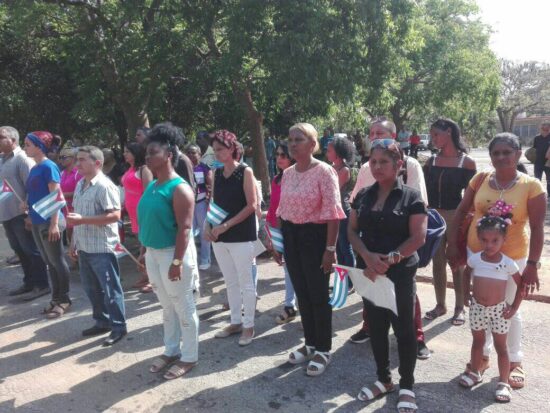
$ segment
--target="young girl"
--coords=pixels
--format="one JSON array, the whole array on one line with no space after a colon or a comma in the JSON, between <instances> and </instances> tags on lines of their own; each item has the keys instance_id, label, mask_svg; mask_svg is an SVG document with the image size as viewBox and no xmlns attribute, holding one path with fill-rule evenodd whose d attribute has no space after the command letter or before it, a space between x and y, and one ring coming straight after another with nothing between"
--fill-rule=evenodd
<instances>
[{"instance_id":1,"label":"young girl","mask_svg":"<svg viewBox=\"0 0 550 413\"><path fill-rule=\"evenodd\" d=\"M465 305L470 305L470 322L473 338L471 353L471 369L460 376L459 384L464 387L470 388L482 381L481 368L485 338L485 331L490 329L498 356L498 363L500 379L495 395L495 401L500 402L509 402L511 398L510 386L508 382L510 366L507 345L507 335L510 325L510 318L516 313L522 300L521 279L518 266L515 261L500 252L505 239L507 228L511 223L510 219L505 215L498 216L486 215L480 219L477 225L477 235L483 249L482 251L471 255L468 259L464 277ZM509 277L513 278L518 287L514 300L511 306L505 301L506 285ZM473 295L470 291L470 278L473 274ZM502 204L500 210L506 210L509 206Z\"/></svg>"}]
</instances>

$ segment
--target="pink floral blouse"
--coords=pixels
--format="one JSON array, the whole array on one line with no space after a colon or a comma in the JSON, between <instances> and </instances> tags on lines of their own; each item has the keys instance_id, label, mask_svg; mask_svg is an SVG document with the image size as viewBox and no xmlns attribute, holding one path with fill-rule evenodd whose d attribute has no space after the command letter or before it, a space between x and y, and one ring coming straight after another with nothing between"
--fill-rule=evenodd
<instances>
[{"instance_id":1,"label":"pink floral blouse","mask_svg":"<svg viewBox=\"0 0 550 413\"><path fill-rule=\"evenodd\" d=\"M282 219L296 224L313 223L324 223L331 220L340 220L346 217L341 205L337 174L332 167L324 163L319 164L304 172L297 172L295 165L285 169L281 183L281 195L277 215Z\"/></svg>"}]
</instances>

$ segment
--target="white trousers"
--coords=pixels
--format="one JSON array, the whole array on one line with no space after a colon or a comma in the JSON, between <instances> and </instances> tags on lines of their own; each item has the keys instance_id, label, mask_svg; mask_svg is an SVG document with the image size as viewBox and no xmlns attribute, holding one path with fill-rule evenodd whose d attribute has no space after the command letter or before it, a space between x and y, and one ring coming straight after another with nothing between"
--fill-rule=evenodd
<instances>
[{"instance_id":1,"label":"white trousers","mask_svg":"<svg viewBox=\"0 0 550 413\"><path fill-rule=\"evenodd\" d=\"M250 328L254 326L254 318L256 306L256 288L253 280L252 271L252 262L255 257L254 252L254 245L251 241L234 243L216 242L212 243L213 249L219 266L221 270L226 284L227 294L231 316L231 324L243 324L243 328ZM242 316L241 307L244 307L244 317Z\"/></svg>"},{"instance_id":2,"label":"white trousers","mask_svg":"<svg viewBox=\"0 0 550 413\"><path fill-rule=\"evenodd\" d=\"M195 304L194 291L198 291L199 285L199 276L197 266L196 248L191 238L184 256L181 279L177 281L171 281L168 277L168 272L174 256L174 247L159 249L147 248L145 259L149 279L163 309L164 344L165 348L164 355L171 357L181 354L181 362L196 362L198 358L199 322Z\"/></svg>"},{"instance_id":3,"label":"white trousers","mask_svg":"<svg viewBox=\"0 0 550 413\"><path fill-rule=\"evenodd\" d=\"M507 338L507 344L510 362L517 363L521 363L523 356L521 349L522 321L520 310L518 310L510 320L511 323ZM511 305L514 300L517 288L515 281L510 277L507 282L505 299L507 303ZM487 330L485 344L483 351L484 356L489 357L493 347L493 338L490 330ZM526 267L527 258L515 260L515 261L519 268L520 275Z\"/></svg>"}]
</instances>

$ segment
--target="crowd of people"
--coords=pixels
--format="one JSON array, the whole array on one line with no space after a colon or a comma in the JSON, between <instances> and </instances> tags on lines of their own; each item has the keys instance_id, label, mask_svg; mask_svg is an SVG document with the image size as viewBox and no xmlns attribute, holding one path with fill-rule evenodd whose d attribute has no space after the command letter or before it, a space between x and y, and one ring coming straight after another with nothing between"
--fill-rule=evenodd
<instances>
[{"instance_id":1,"label":"crowd of people","mask_svg":"<svg viewBox=\"0 0 550 413\"><path fill-rule=\"evenodd\" d=\"M432 258L436 306L423 316L430 321L446 314L447 267L451 270L456 299L450 322L457 327L465 324L467 306L473 339L470 358L459 384L467 389L480 383L494 345L498 356L499 378L494 400L509 403L512 390L525 386L525 372L522 366L520 305L523 297L539 288L538 273L543 244L547 194L540 182L550 145L550 124L542 124L542 134L536 138L535 179L520 170L521 151L517 136L507 133L496 134L488 148L494 170L478 172L475 161L469 157L457 123L439 118L429 129L436 153L422 165L415 159L417 142L385 118L373 120L365 146L369 148L367 163L355 168L357 146L348 138L331 136L328 128L320 139L313 125L301 122L291 127L286 141L267 140L266 151L274 161L268 164L273 174L270 203L265 220L269 237L264 247L258 236L262 219L261 190L250 166L243 162L245 151L234 134L226 130L199 133L195 143L182 147L182 131L169 122L138 130L135 139L124 147L125 170L116 165L112 151L91 146L67 147L55 152L61 141L48 131L26 133L23 150L19 146L19 132L11 126L0 127L2 197L0 215L10 245L22 262L23 284L8 294L30 300L50 294L52 298L42 312L49 319L61 317L71 308L69 271L63 242L67 242L69 257L77 261L82 285L92 307L93 324L82 332L83 337L109 333L102 345L111 347L127 334L126 313L116 252L124 235L120 223L123 210L140 242L139 269L143 275L135 286L145 293L154 291L163 309L164 350L148 368L169 380L183 376L198 364L199 324L195 302L200 284L200 272L210 269L213 252L224 279L231 322L214 334L219 340L239 334L238 345L249 346L255 338L255 312L258 295L256 258L266 247L284 270L285 289L283 310L274 320L280 325L301 318L305 343L288 353L289 364L307 363L306 375L322 375L332 361L332 307L330 303L330 278L334 264L359 268L371 282L384 275L394 283L397 313L363 299L362 327L349 338L352 343L371 342L378 380L360 388L358 399L369 401L395 390L390 371L388 334L391 325L397 338L400 378L397 411L407 413L418 410L413 389L416 360L431 357L423 335L421 309L415 282L420 250L426 240L431 210L446 222L446 230Z\"/></svg>"}]
</instances>

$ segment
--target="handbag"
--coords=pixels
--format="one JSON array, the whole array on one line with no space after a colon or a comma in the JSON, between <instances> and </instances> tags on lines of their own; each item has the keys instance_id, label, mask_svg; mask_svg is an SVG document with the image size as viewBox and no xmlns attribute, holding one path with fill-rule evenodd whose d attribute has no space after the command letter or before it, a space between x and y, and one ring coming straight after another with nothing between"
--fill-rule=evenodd
<instances>
[{"instance_id":1,"label":"handbag","mask_svg":"<svg viewBox=\"0 0 550 413\"><path fill-rule=\"evenodd\" d=\"M467 246L468 232L472 222L474 216L475 210L474 202L472 200L472 205L469 211L466 215L459 227L458 230L457 247L459 254L458 258L454 265L462 266L466 265L467 261ZM486 172L479 175L475 182L473 186L474 192L474 197L477 192L485 180L491 173Z\"/></svg>"}]
</instances>

